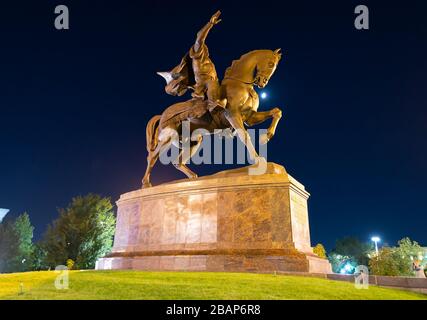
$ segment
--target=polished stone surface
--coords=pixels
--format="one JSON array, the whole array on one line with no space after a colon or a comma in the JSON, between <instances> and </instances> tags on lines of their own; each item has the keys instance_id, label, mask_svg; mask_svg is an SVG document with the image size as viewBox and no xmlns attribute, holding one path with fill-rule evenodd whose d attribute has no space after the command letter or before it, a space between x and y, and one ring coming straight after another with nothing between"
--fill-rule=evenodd
<instances>
[{"instance_id":1,"label":"polished stone surface","mask_svg":"<svg viewBox=\"0 0 427 320\"><path fill-rule=\"evenodd\" d=\"M292 271L330 273L330 264L325 260L319 258L313 254L310 242L307 202L309 195L304 186L289 175L283 167L273 163L268 163L266 173L261 175L248 175L248 167L225 171L212 175L190 180L181 180L124 194L119 198L116 232L113 250L109 256L98 260L97 269L185 270L232 271L253 271L257 272L280 271Z\"/></svg>"}]
</instances>

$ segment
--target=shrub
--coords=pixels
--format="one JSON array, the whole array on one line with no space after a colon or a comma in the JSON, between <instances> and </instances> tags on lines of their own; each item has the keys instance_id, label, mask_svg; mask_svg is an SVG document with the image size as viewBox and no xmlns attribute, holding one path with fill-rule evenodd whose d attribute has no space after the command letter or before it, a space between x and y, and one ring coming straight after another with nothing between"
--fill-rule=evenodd
<instances>
[{"instance_id":1,"label":"shrub","mask_svg":"<svg viewBox=\"0 0 427 320\"><path fill-rule=\"evenodd\" d=\"M72 270L74 266L75 263L74 262L72 259L68 259L66 262L66 265L68 270Z\"/></svg>"},{"instance_id":2,"label":"shrub","mask_svg":"<svg viewBox=\"0 0 427 320\"><path fill-rule=\"evenodd\" d=\"M317 256L321 258L325 258L326 260L327 256L326 251L324 247L321 243L318 243L313 249L313 251Z\"/></svg>"}]
</instances>

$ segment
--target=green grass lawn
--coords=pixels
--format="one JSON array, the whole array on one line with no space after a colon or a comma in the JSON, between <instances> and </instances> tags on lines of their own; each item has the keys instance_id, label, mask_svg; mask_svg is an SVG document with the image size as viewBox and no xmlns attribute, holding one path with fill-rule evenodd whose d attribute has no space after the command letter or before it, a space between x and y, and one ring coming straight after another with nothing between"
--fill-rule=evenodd
<instances>
[{"instance_id":1,"label":"green grass lawn","mask_svg":"<svg viewBox=\"0 0 427 320\"><path fill-rule=\"evenodd\" d=\"M341 299L427 299L427 295L418 294L410 292L382 288L371 286L367 289L356 289L352 283L307 277L240 273L177 272L108 271L72 271L69 275L69 290L57 290L54 285L54 280L59 275L54 272L44 271L12 274L0 274L0 299ZM22 283L23 293L19 292Z\"/></svg>"}]
</instances>

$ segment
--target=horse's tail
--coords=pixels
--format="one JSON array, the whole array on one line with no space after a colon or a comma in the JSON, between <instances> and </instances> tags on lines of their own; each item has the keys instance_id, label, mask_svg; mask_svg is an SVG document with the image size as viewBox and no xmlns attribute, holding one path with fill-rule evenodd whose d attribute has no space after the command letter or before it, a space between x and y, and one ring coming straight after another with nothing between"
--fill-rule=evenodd
<instances>
[{"instance_id":1,"label":"horse's tail","mask_svg":"<svg viewBox=\"0 0 427 320\"><path fill-rule=\"evenodd\" d=\"M159 123L160 121L161 115L157 115L153 117L149 120L149 121L146 128L146 143L147 151L150 152L154 151L156 149L158 142Z\"/></svg>"}]
</instances>

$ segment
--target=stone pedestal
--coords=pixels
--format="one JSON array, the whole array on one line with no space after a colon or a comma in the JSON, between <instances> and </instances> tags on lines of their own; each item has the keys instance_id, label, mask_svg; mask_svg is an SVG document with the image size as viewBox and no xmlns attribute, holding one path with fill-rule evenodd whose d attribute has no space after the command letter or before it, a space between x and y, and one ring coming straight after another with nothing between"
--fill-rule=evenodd
<instances>
[{"instance_id":1,"label":"stone pedestal","mask_svg":"<svg viewBox=\"0 0 427 320\"><path fill-rule=\"evenodd\" d=\"M249 175L247 167L221 172L217 174L192 180L182 180L123 194L117 203L118 211L116 231L112 253L97 262L97 269L185 270L214 271L244 271L261 272L284 271L323 273L331 273L329 262L313 254L310 241L307 201L309 195L304 186L289 175L282 166L269 162L267 172L262 175Z\"/></svg>"}]
</instances>

